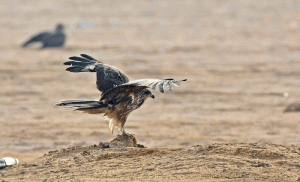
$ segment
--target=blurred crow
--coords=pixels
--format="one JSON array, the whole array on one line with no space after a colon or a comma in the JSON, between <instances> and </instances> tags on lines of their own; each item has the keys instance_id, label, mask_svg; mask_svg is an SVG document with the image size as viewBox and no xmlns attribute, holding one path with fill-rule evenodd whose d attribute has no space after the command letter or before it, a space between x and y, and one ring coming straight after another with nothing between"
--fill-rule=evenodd
<instances>
[{"instance_id":1,"label":"blurred crow","mask_svg":"<svg viewBox=\"0 0 300 182\"><path fill-rule=\"evenodd\" d=\"M63 47L66 39L66 36L64 32L64 27L62 24L58 24L54 32L44 32L39 34L32 37L21 46L23 47L27 47L33 43L37 43L38 42L43 44L41 48L41 49L48 48Z\"/></svg>"}]
</instances>

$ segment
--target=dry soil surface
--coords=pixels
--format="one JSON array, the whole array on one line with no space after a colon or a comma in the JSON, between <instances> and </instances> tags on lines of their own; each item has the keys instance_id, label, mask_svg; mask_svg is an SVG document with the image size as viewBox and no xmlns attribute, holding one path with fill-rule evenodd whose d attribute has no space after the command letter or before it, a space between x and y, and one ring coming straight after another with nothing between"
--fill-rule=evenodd
<instances>
[{"instance_id":1,"label":"dry soil surface","mask_svg":"<svg viewBox=\"0 0 300 182\"><path fill-rule=\"evenodd\" d=\"M191 147L179 148L152 148L146 149L134 148L106 149L102 148L97 145L86 147L77 146L57 151L51 151L43 156L31 162L9 169L4 169L0 174L4 181L109 181L214 181L300 181L299 170L300 166L299 159L300 152L298 148L271 144L249 144L241 143L239 144L214 144L202 146L200 145Z\"/></svg>"},{"instance_id":2,"label":"dry soil surface","mask_svg":"<svg viewBox=\"0 0 300 182\"><path fill-rule=\"evenodd\" d=\"M62 1L49 0L33 1L20 0L1 2L0 11L0 65L0 158L8 156L19 158L20 165L0 170L1 181L89 181L142 180L171 181L175 180L230 181L293 181L300 180L300 159L299 155L300 137L299 112L284 113L285 108L292 103L298 102L300 97L300 3L295 0L269 0L261 1L215 0L209 1L187 0L91 1L68 0ZM187 82L170 92L161 93L154 91L156 98L148 101L139 109L131 113L125 126L126 131L134 135L139 143L148 148L105 149L98 146L99 142L109 141L116 137L116 132L112 135L108 127L108 123L101 115L90 115L65 108L56 108L53 104L68 99L99 99L100 95L95 85L95 73L83 73L77 74L66 72L63 63L71 56L76 56L85 53L123 70L131 80L143 78L164 78L187 79ZM19 47L23 42L38 32L53 29L58 22L66 25L67 41L65 48L42 50L35 46L25 49ZM85 23L92 27L81 27Z\"/></svg>"}]
</instances>

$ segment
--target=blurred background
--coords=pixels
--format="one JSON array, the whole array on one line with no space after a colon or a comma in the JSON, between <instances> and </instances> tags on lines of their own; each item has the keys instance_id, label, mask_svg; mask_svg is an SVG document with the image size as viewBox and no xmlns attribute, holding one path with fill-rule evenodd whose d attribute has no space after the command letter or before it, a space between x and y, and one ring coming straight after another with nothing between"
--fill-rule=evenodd
<instances>
[{"instance_id":1,"label":"blurred background","mask_svg":"<svg viewBox=\"0 0 300 182\"><path fill-rule=\"evenodd\" d=\"M55 108L54 104L66 99L100 99L100 94L95 85L95 73L83 73L77 74L66 72L63 63L70 57L84 53L123 70L131 80L143 78L162 78L189 79L182 86L164 94L155 91L156 99L147 101L141 108L131 113L125 126L126 131L135 135L139 143L149 147L185 147L210 143L235 143L239 142L254 143L258 142L300 146L300 133L299 112L283 113L287 105L299 101L300 77L300 2L296 0L267 0L263 1L249 0L240 1L236 0L141 0L137 1L99 0L88 0L84 1L74 0L44 0L38 1L14 0L1 2L0 11L0 60L1 64L0 71L0 154L18 157L25 162L50 151L77 145L86 146L112 140L117 135L109 133L108 122L100 115L91 115L73 111L67 108ZM58 23L63 24L66 40L62 47L41 49L39 44L23 48L22 45L33 36L43 32L53 32Z\"/></svg>"}]
</instances>

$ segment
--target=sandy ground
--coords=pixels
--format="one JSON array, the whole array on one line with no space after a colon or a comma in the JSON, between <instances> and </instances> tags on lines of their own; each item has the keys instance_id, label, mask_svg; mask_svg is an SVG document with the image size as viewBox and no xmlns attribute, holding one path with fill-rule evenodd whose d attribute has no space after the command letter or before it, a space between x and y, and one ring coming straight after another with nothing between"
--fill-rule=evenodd
<instances>
[{"instance_id":1,"label":"sandy ground","mask_svg":"<svg viewBox=\"0 0 300 182\"><path fill-rule=\"evenodd\" d=\"M287 105L299 101L300 95L300 2L291 0L241 1L234 0L192 1L165 0L115 1L42 1L34 2L18 0L1 2L0 11L0 62L0 107L0 158L7 156L16 157L20 160L20 165L0 171L1 181L59 181L68 180L87 181L142 180L169 181L173 180L232 181L291 181L300 180L300 159L299 155L300 139L299 113L282 113ZM89 73L74 74L66 71L63 63L69 57L85 53L123 70L131 80L143 78L160 78L189 79L182 86L164 94L154 90L155 100L148 100L142 107L131 114L125 126L127 132L134 134L140 144L147 146L147 149L103 149L96 146L102 141L109 141L117 136L110 133L107 120L100 116L75 112L67 108L55 108L54 104L66 99L99 99L100 94L95 85L95 74ZM23 49L19 46L29 37L40 31L53 29L58 22L66 24L68 40L65 48L44 50L34 47ZM90 22L94 27L86 28L78 28L79 22Z\"/></svg>"}]
</instances>

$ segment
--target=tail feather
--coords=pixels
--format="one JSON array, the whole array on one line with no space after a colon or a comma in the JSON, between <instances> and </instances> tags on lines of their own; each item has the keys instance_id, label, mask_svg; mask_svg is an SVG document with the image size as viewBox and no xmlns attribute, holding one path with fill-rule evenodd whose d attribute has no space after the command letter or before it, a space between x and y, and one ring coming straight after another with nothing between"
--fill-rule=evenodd
<instances>
[{"instance_id":1,"label":"tail feather","mask_svg":"<svg viewBox=\"0 0 300 182\"><path fill-rule=\"evenodd\" d=\"M27 47L31 44L36 42L40 42L36 40L29 40L22 45L23 48Z\"/></svg>"},{"instance_id":2,"label":"tail feather","mask_svg":"<svg viewBox=\"0 0 300 182\"><path fill-rule=\"evenodd\" d=\"M38 42L42 42L44 38L50 35L50 33L46 32L42 33L41 33L37 35L32 37L22 45L22 47L26 47L32 43Z\"/></svg>"},{"instance_id":3,"label":"tail feather","mask_svg":"<svg viewBox=\"0 0 300 182\"><path fill-rule=\"evenodd\" d=\"M67 100L65 101L60 102L62 103L57 103L56 106L63 106L68 107L75 108L75 110L78 110L86 113L95 114L105 113L108 109L108 105L97 101L91 100Z\"/></svg>"},{"instance_id":4,"label":"tail feather","mask_svg":"<svg viewBox=\"0 0 300 182\"><path fill-rule=\"evenodd\" d=\"M22 45L22 47L26 47L32 42L28 41L26 42Z\"/></svg>"}]
</instances>

